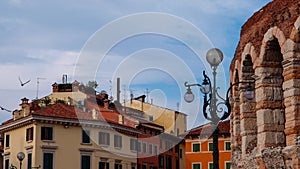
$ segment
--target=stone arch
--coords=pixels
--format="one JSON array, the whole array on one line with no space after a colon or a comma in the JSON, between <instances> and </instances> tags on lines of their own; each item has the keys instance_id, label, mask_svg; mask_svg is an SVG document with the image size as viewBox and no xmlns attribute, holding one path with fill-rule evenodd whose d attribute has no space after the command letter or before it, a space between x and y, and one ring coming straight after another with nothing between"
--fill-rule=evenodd
<instances>
[{"instance_id":1,"label":"stone arch","mask_svg":"<svg viewBox=\"0 0 300 169\"><path fill-rule=\"evenodd\" d=\"M294 42L296 43L300 43L300 15L295 22L290 35L290 39Z\"/></svg>"},{"instance_id":2,"label":"stone arch","mask_svg":"<svg viewBox=\"0 0 300 169\"><path fill-rule=\"evenodd\" d=\"M231 103L233 103L232 108L233 111L232 112L230 117L231 121L231 127L232 125L231 131L232 135L231 136L232 150L235 151L235 150L240 148L241 146L240 126L240 117L239 96L239 92L236 86L234 86L231 91ZM235 64L234 71L231 71L231 80L232 78L231 84L235 83L239 81L239 76L240 62L237 60L236 59Z\"/></svg>"},{"instance_id":3,"label":"stone arch","mask_svg":"<svg viewBox=\"0 0 300 169\"><path fill-rule=\"evenodd\" d=\"M284 99L283 94L283 90L282 86L283 82L283 77L282 75L283 71L282 62L283 60L282 47L286 39L282 31L278 27L273 27L268 30L264 37L262 44L260 53L259 58L255 64L256 90L255 89L256 97L256 105L257 127L257 145L259 152L263 147L268 147L285 146L285 133L284 135L285 118L283 102Z\"/></svg>"},{"instance_id":4,"label":"stone arch","mask_svg":"<svg viewBox=\"0 0 300 169\"><path fill-rule=\"evenodd\" d=\"M285 117L286 121L285 126L286 142L287 146L292 146L296 144L294 138L300 136L300 130L299 132L300 124L300 104L299 106L300 98L300 15L295 22L293 27L289 38L284 45L284 53L283 55L284 59L283 64L283 68L284 84L283 82L284 95ZM298 158L295 163L300 166L300 161Z\"/></svg>"},{"instance_id":5,"label":"stone arch","mask_svg":"<svg viewBox=\"0 0 300 169\"><path fill-rule=\"evenodd\" d=\"M242 152L242 156L246 156L244 155L251 153L253 149L257 146L257 138L256 134L257 134L256 114L255 109L256 105L255 98L253 100L249 100L244 97L244 92L247 86L251 84L254 88L254 84L249 83L249 84L242 83L239 85L240 91L240 122L242 142L241 148ZM252 58L256 59L256 56L254 48L251 43L248 43L245 47L243 52L242 55L241 68L241 72L240 81L247 82L247 81L252 82L253 80L254 73L253 64L253 60Z\"/></svg>"}]
</instances>

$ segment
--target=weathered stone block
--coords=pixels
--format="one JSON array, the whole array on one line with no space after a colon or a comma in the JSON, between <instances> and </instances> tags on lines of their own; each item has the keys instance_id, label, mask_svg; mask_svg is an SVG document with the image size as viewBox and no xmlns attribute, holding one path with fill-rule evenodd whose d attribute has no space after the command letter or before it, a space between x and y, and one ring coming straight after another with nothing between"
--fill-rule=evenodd
<instances>
[{"instance_id":1,"label":"weathered stone block","mask_svg":"<svg viewBox=\"0 0 300 169\"><path fill-rule=\"evenodd\" d=\"M296 88L300 88L300 79L291 79L287 81L286 81L283 82L282 86L283 90L286 90Z\"/></svg>"},{"instance_id":2,"label":"weathered stone block","mask_svg":"<svg viewBox=\"0 0 300 169\"><path fill-rule=\"evenodd\" d=\"M274 132L264 132L262 133L258 133L257 138L257 143L260 147L261 148L268 147L274 145L276 145L276 137Z\"/></svg>"},{"instance_id":3,"label":"weathered stone block","mask_svg":"<svg viewBox=\"0 0 300 169\"><path fill-rule=\"evenodd\" d=\"M257 121L257 126L260 126L267 123L270 124L272 124L274 122L273 115L273 111L270 109L261 109L262 110L258 110L256 113Z\"/></svg>"},{"instance_id":4,"label":"weathered stone block","mask_svg":"<svg viewBox=\"0 0 300 169\"><path fill-rule=\"evenodd\" d=\"M245 155L246 153L250 153L257 145L257 140L256 135L251 135L247 136L243 136L242 139L242 154Z\"/></svg>"},{"instance_id":5,"label":"weathered stone block","mask_svg":"<svg viewBox=\"0 0 300 169\"><path fill-rule=\"evenodd\" d=\"M285 90L283 95L284 97L285 98L293 96L299 96L300 94L300 88L290 88L292 89Z\"/></svg>"},{"instance_id":6,"label":"weathered stone block","mask_svg":"<svg viewBox=\"0 0 300 169\"><path fill-rule=\"evenodd\" d=\"M241 132L246 131L250 131L248 130L252 131L256 131L257 127L256 118L246 118L241 120L241 126L240 124L241 130Z\"/></svg>"}]
</instances>

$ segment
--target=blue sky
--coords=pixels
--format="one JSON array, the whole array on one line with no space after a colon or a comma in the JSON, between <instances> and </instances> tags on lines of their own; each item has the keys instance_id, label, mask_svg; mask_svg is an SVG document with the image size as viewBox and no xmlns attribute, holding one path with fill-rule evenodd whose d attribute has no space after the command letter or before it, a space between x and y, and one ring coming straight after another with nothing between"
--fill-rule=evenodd
<instances>
[{"instance_id":1,"label":"blue sky","mask_svg":"<svg viewBox=\"0 0 300 169\"><path fill-rule=\"evenodd\" d=\"M91 77L99 83L98 90L107 90L110 94L110 86L112 86L112 93L115 97L115 80L117 76L121 76L122 88L122 96L128 99L131 91L134 95L147 94L146 89L150 92L148 100L152 99L155 104L173 109L177 109L189 115L188 120L189 129L204 122L200 109L202 96L194 88L197 98L196 103L190 104L184 103L182 96L186 92L181 89L184 82L193 78L201 84L202 78L202 70L206 69L203 59L205 51L199 53L191 48L197 48L198 41L209 46L220 48L223 52L225 57L219 73L224 76L219 86L226 89L228 81L229 65L239 40L240 31L241 27L250 16L271 0L253 0L249 1L231 0L224 1L220 0L183 1L179 0L168 1L164 0L145 0L141 1L125 0L104 1L100 0L54 0L50 1L26 0L6 0L0 2L0 74L1 78L0 91L0 106L12 110L17 109L21 98L26 97L30 99L36 98L37 92L37 77L46 79L40 80L39 91L39 97L47 95L51 92L51 84L61 81L62 74L68 74L69 81L75 80L77 70L85 59L84 54L94 38L106 28L111 28L105 39L95 39L100 44L105 43L112 39L120 32L143 26L152 28L156 27L166 33L146 33L130 36L121 40L106 52L103 60L96 60L96 68ZM145 13L149 14L154 13L173 18L171 22L162 22L160 17L141 18L130 25L123 24L115 29L110 27L125 20ZM5 111L0 111L0 122L9 119L12 115ZM21 87L18 80L19 75L23 81L31 79L30 83ZM197 34L192 34L190 30L183 28L187 25L198 29ZM168 36L177 33L182 34L183 40ZM152 65L143 70L133 64L138 65ZM87 79L76 79L83 82Z\"/></svg>"}]
</instances>

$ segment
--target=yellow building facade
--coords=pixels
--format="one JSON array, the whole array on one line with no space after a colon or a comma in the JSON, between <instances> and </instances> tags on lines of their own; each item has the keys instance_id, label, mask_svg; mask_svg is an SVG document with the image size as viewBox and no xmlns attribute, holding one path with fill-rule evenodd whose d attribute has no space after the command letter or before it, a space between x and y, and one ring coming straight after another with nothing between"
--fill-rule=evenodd
<instances>
[{"instance_id":1,"label":"yellow building facade","mask_svg":"<svg viewBox=\"0 0 300 169\"><path fill-rule=\"evenodd\" d=\"M154 105L143 101L141 98L141 100L137 99L133 99L128 102L127 101L125 105L128 107L139 110L145 112L145 117L149 120L164 127L166 133L171 134L177 136L186 132L187 126L186 117L187 115L183 113L173 110Z\"/></svg>"},{"instance_id":2,"label":"yellow building facade","mask_svg":"<svg viewBox=\"0 0 300 169\"><path fill-rule=\"evenodd\" d=\"M54 104L32 113L26 117L18 118L5 122L0 128L0 132L3 133L4 139L3 168L7 169L13 165L19 167L19 161L17 158L17 153L22 152L26 155L22 163L22 168L63 169L61 168L84 169L101 168L105 169L110 168L125 168L131 169L136 168L137 160L137 155L136 150L131 150L130 146L137 138L138 131L133 128L115 123L110 123L100 120L93 120L91 115L84 114L72 106L61 104ZM19 111L24 113L22 109Z\"/></svg>"}]
</instances>

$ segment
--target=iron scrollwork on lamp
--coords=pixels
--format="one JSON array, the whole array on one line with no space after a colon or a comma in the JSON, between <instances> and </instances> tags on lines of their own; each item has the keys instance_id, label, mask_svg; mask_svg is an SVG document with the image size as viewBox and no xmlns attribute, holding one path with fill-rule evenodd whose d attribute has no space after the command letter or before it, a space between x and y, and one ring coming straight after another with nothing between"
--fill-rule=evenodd
<instances>
[{"instance_id":1,"label":"iron scrollwork on lamp","mask_svg":"<svg viewBox=\"0 0 300 169\"><path fill-rule=\"evenodd\" d=\"M216 87L216 78L217 72L216 72L218 65L223 61L223 55L222 51L216 48L212 48L207 52L206 56L207 62L211 65L213 77L213 82L206 74L204 70L203 73L204 79L202 84L189 84L186 81L184 84L188 91L185 93L184 100L189 103L193 101L195 97L191 89L192 86L199 86L200 90L204 95L203 112L204 118L212 122L214 130L212 134L213 138L213 169L219 169L219 161L218 140L219 129L218 126L218 122L224 120L228 118L231 112L231 106L229 100L229 92L231 91L232 87L237 85L241 83L247 83L249 84L244 93L245 97L250 100L254 98L254 89L251 84L255 81L242 82L238 82L231 84L227 91L225 99L218 94L219 87Z\"/></svg>"}]
</instances>

